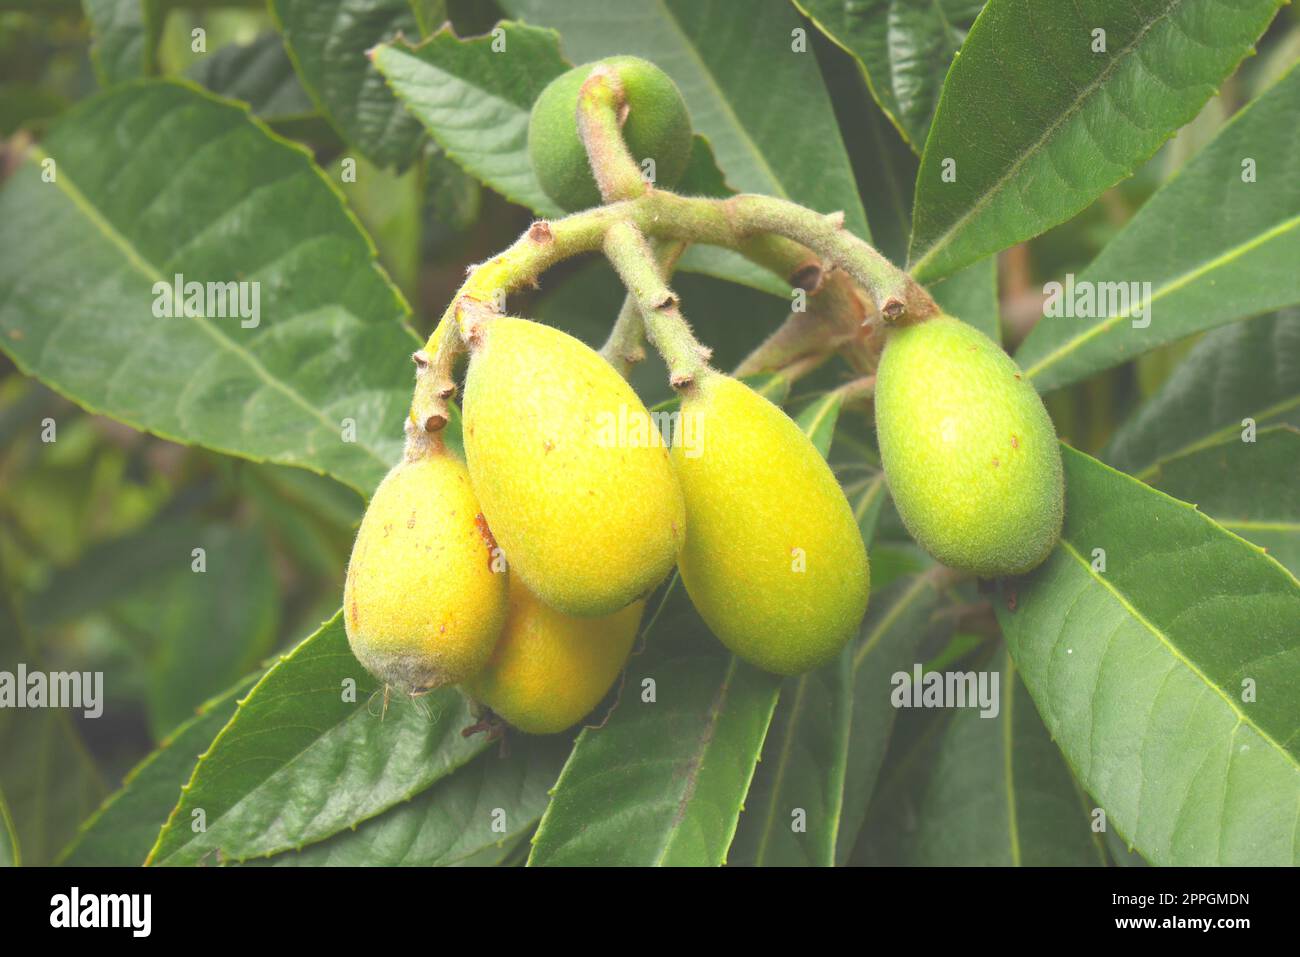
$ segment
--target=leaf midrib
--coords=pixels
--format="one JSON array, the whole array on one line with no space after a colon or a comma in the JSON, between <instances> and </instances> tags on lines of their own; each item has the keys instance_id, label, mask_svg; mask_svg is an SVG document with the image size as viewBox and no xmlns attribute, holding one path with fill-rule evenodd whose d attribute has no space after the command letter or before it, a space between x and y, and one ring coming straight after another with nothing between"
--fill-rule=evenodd
<instances>
[{"instance_id":1,"label":"leaf midrib","mask_svg":"<svg viewBox=\"0 0 1300 957\"><path fill-rule=\"evenodd\" d=\"M765 857L770 837L775 827L776 809L793 748L794 732L804 705L809 677L806 673L798 682L792 712L784 730L784 737L774 780L769 792L768 806L763 825L760 831L760 841L755 853L755 865L761 866Z\"/></svg>"},{"instance_id":2,"label":"leaf midrib","mask_svg":"<svg viewBox=\"0 0 1300 957\"><path fill-rule=\"evenodd\" d=\"M1008 814L1008 834L1012 866L1018 867L1022 865L1014 781L1014 728L1012 720L1015 691L1015 666L1008 650L1005 654L1003 673L1005 701L1003 707L1002 736L1003 740L1003 765L1004 789L1006 793Z\"/></svg>"},{"instance_id":3,"label":"leaf midrib","mask_svg":"<svg viewBox=\"0 0 1300 957\"><path fill-rule=\"evenodd\" d=\"M1092 325L1085 331L1067 341L1024 371L1024 375L1031 379L1042 370L1081 348L1085 344L1123 321L1132 318L1132 314L1152 305L1165 296L1175 292L1206 274L1221 268L1290 230L1300 226L1300 214L1275 225L1247 241L1229 248L1218 255L1178 275L1161 286L1150 298L1131 307L1128 314L1116 314Z\"/></svg>"},{"instance_id":4,"label":"leaf midrib","mask_svg":"<svg viewBox=\"0 0 1300 957\"><path fill-rule=\"evenodd\" d=\"M1247 725L1266 742L1280 753L1295 770L1300 771L1300 761L1288 751L1271 735L1254 722L1218 684L1213 681L1173 643L1165 633L1147 618L1111 583L1093 569L1091 563L1086 560L1064 536L1060 541L1061 546L1085 571L1095 581L1110 593L1131 616L1151 632L1168 650L1171 655L1225 702L1240 723Z\"/></svg>"},{"instance_id":5,"label":"leaf midrib","mask_svg":"<svg viewBox=\"0 0 1300 957\"><path fill-rule=\"evenodd\" d=\"M690 770L686 776L677 810L665 833L663 846L654 866L662 866L671 854L682 831L682 824L690 813L691 801L695 794L706 756L717 737L717 733L733 683L739 660L735 655L731 655L723 682L713 700L705 727L698 737L696 751L690 761ZM741 791L737 806L736 819L732 821L732 833L728 835L723 851L724 860L733 838L743 796L748 793L757 760L750 766L750 777ZM756 743L755 756L761 754L771 722L771 716L776 704L778 692L774 691L768 711L768 720L764 723L761 739Z\"/></svg>"},{"instance_id":6,"label":"leaf midrib","mask_svg":"<svg viewBox=\"0 0 1300 957\"><path fill-rule=\"evenodd\" d=\"M710 91L738 132L741 143L773 186L775 195L786 200L790 198L784 184L767 161L765 154L760 150L750 134L733 109L730 101L724 94L707 62L699 55L698 51L675 14L664 0L656 0L656 6L662 11L662 18L681 39L683 47L699 68L707 83Z\"/></svg>"},{"instance_id":7,"label":"leaf midrib","mask_svg":"<svg viewBox=\"0 0 1300 957\"><path fill-rule=\"evenodd\" d=\"M1232 434L1243 428L1238 423L1230 423L1220 428L1171 451L1157 459L1140 471L1132 474L1134 478L1144 481L1158 474L1165 465L1180 457L1219 445ZM1300 407L1300 394L1267 407L1250 415L1258 423L1267 422L1275 417L1296 407ZM1272 424L1265 427L1272 428Z\"/></svg>"},{"instance_id":8,"label":"leaf midrib","mask_svg":"<svg viewBox=\"0 0 1300 957\"><path fill-rule=\"evenodd\" d=\"M1034 142L1030 144L980 198L946 230L938 237L922 257L910 265L909 272L916 274L923 269L924 264L950 243L950 237L1005 189L1006 185L1018 172L1021 166L1051 138L1063 124L1081 110L1083 105L1133 51L1151 29L1169 16L1182 0L1170 0L1164 10L1142 27L1129 43L1124 46L1088 84L1083 87L1073 100Z\"/></svg>"},{"instance_id":9,"label":"leaf midrib","mask_svg":"<svg viewBox=\"0 0 1300 957\"><path fill-rule=\"evenodd\" d=\"M58 188L97 231L124 255L126 262L152 283L167 282L160 270L142 257L136 249L79 189L71 180L65 169L60 169L54 181ZM218 332L211 321L204 316L186 317L191 319L213 340L242 360L266 386L283 394L321 424L327 432L335 432L336 426L321 410L281 380L271 375L261 363L244 347ZM387 467L389 463L378 451L363 441L353 443L364 451L381 466ZM50 158L42 149L33 146L28 163L39 165L40 160Z\"/></svg>"},{"instance_id":10,"label":"leaf midrib","mask_svg":"<svg viewBox=\"0 0 1300 957\"><path fill-rule=\"evenodd\" d=\"M852 668L855 681L857 672L868 655L922 590L933 585L932 577L922 572L900 596L852 659Z\"/></svg>"}]
</instances>

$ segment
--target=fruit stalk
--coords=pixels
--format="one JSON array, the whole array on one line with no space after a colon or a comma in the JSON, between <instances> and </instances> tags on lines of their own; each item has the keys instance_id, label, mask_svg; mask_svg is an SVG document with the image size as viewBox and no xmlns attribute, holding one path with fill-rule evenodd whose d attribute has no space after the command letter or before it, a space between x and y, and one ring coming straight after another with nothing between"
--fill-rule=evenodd
<instances>
[{"instance_id":1,"label":"fruit stalk","mask_svg":"<svg viewBox=\"0 0 1300 957\"><path fill-rule=\"evenodd\" d=\"M707 367L711 353L694 336L680 310L679 299L664 281L657 258L641 232L629 223L619 222L610 227L605 237L604 252L636 302L643 320L647 337L665 359L673 388L685 388Z\"/></svg>"},{"instance_id":2,"label":"fruit stalk","mask_svg":"<svg viewBox=\"0 0 1300 957\"><path fill-rule=\"evenodd\" d=\"M519 240L493 258L473 268L423 350L435 356L442 342L444 324L456 324L462 338L467 338L475 321L501 310L506 294L535 283L543 271L572 256L603 249L607 232L618 222L633 226L646 237L716 245L735 250L753 249L751 241L768 231L805 245L839 268L869 291L887 321L920 320L937 313L937 308L919 284L842 227L841 216L823 216L788 201L772 197L742 194L725 199L687 197L652 189L640 197L593 208L552 221L537 220ZM459 353L464 344L448 337L447 346ZM423 409L411 410L418 422Z\"/></svg>"},{"instance_id":3,"label":"fruit stalk","mask_svg":"<svg viewBox=\"0 0 1300 957\"><path fill-rule=\"evenodd\" d=\"M645 193L651 187L643 176L622 135L623 124L628 108L622 85L615 70L599 65L584 82L578 95L577 122L580 137L586 150L592 172L604 203L634 198Z\"/></svg>"},{"instance_id":4,"label":"fruit stalk","mask_svg":"<svg viewBox=\"0 0 1300 957\"><path fill-rule=\"evenodd\" d=\"M606 202L635 198L645 192L649 185L644 179L622 136L622 127L627 111L626 99L616 72L599 66L584 83L579 93L577 108L577 127L602 198ZM644 327L640 310L634 297L629 293L625 298L608 339L600 353L626 378L635 364L644 358ZM674 261L684 245L659 241L656 253L670 253L671 259L658 255L667 266Z\"/></svg>"},{"instance_id":5,"label":"fruit stalk","mask_svg":"<svg viewBox=\"0 0 1300 957\"><path fill-rule=\"evenodd\" d=\"M622 135L622 128L628 112L627 99L616 72L604 66L598 66L580 88L577 106L577 127L604 203L635 198L653 187L644 178ZM644 321L635 297L630 292L625 298L601 355L626 378L635 364L644 359ZM666 282L686 245L680 241L656 240L652 246L661 273Z\"/></svg>"},{"instance_id":6,"label":"fruit stalk","mask_svg":"<svg viewBox=\"0 0 1300 957\"><path fill-rule=\"evenodd\" d=\"M435 433L445 427L450 417L449 404L457 390L454 378L454 366L456 358L464 349L457 326L451 323L438 325L425 347L413 353L412 358L416 366L416 383L408 423L428 433ZM407 428L408 446L411 440L411 430Z\"/></svg>"},{"instance_id":7,"label":"fruit stalk","mask_svg":"<svg viewBox=\"0 0 1300 957\"><path fill-rule=\"evenodd\" d=\"M822 215L797 204L752 194L741 194L724 201L737 221L738 227L746 232L769 232L795 239L846 272L871 295L881 316L889 323L907 318L917 321L938 313L938 308L925 290L904 271L895 266L869 244L844 228L843 212Z\"/></svg>"},{"instance_id":8,"label":"fruit stalk","mask_svg":"<svg viewBox=\"0 0 1300 957\"><path fill-rule=\"evenodd\" d=\"M778 371L793 381L814 370L838 351L855 371L865 373L874 370L882 342L875 329L868 324L873 313L869 303L844 272L836 270L827 275L819 293L807 299L804 309L792 311L778 328L743 359L734 374L739 376Z\"/></svg>"},{"instance_id":9,"label":"fruit stalk","mask_svg":"<svg viewBox=\"0 0 1300 957\"><path fill-rule=\"evenodd\" d=\"M644 343L644 324L640 309L634 296L629 292L625 299L607 340L599 353L626 378L634 365L645 358ZM686 244L680 241L656 240L650 244L662 277L665 282L671 277L681 253L685 250Z\"/></svg>"}]
</instances>

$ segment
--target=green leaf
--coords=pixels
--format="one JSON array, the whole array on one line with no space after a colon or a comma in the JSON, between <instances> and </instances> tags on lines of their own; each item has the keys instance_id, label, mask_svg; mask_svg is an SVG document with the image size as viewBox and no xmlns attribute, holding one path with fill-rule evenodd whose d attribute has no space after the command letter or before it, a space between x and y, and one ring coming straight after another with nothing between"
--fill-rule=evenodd
<instances>
[{"instance_id":1,"label":"green leaf","mask_svg":"<svg viewBox=\"0 0 1300 957\"><path fill-rule=\"evenodd\" d=\"M904 263L911 225L912 199L919 161L897 134L868 92L858 60L826 41L820 41L817 53L853 161L859 189L872 227L873 241L879 250L896 263ZM996 257L989 257L934 285L929 289L944 310L979 328L994 341L1000 340ZM845 6L844 17L854 21L867 11L866 7ZM910 13L889 0L891 12L906 18ZM938 11L938 1L930 6ZM973 5L977 11L982 0Z\"/></svg>"},{"instance_id":2,"label":"green leaf","mask_svg":"<svg viewBox=\"0 0 1300 957\"><path fill-rule=\"evenodd\" d=\"M879 775L879 780L849 862L853 866L899 866L913 864L913 847L920 822L920 808L949 715L929 710L907 710L898 715Z\"/></svg>"},{"instance_id":3,"label":"green leaf","mask_svg":"<svg viewBox=\"0 0 1300 957\"><path fill-rule=\"evenodd\" d=\"M873 540L875 529L888 494L883 471L877 471L859 484L846 489L864 541L870 546Z\"/></svg>"},{"instance_id":4,"label":"green leaf","mask_svg":"<svg viewBox=\"0 0 1300 957\"><path fill-rule=\"evenodd\" d=\"M21 855L17 833L2 791L0 794L0 867L16 867L21 865Z\"/></svg>"},{"instance_id":5,"label":"green leaf","mask_svg":"<svg viewBox=\"0 0 1300 957\"><path fill-rule=\"evenodd\" d=\"M955 709L945 724L922 804L915 843L915 863L925 866L1105 866L1106 859L1100 836L1091 831L1092 803L1082 794L1038 714L1006 650L978 664L974 675L998 676L997 712L986 714L976 705Z\"/></svg>"},{"instance_id":6,"label":"green leaf","mask_svg":"<svg viewBox=\"0 0 1300 957\"><path fill-rule=\"evenodd\" d=\"M276 137L244 109L184 83L148 81L126 85L84 102L65 117L0 190L0 242L9 252L0 263L0 345L20 367L86 407L160 436L258 460L303 466L335 477L367 495L399 455L411 374L409 355L417 340L402 323L410 309L375 264L375 250L307 152ZM260 319L254 328L227 305L232 318L157 318L155 283L172 284L176 275L194 283L258 282ZM55 170L55 182L43 182L42 168Z\"/></svg>"},{"instance_id":7,"label":"green leaf","mask_svg":"<svg viewBox=\"0 0 1300 957\"><path fill-rule=\"evenodd\" d=\"M795 419L796 423L809 437L823 458L828 457L843 402L843 394L836 391L831 391L819 397L805 407Z\"/></svg>"},{"instance_id":8,"label":"green leaf","mask_svg":"<svg viewBox=\"0 0 1300 957\"><path fill-rule=\"evenodd\" d=\"M494 51L494 36L459 39L448 25L416 47L400 41L378 47L373 60L396 94L419 119L449 157L500 194L548 219L564 213L543 191L533 171L527 151L527 129L532 103L550 81L571 66L559 53L559 39L556 32L505 21L499 25L509 57ZM725 249L699 247L688 250L678 268L722 277L781 296L788 295L788 285L737 254ZM697 134L682 191L710 195L729 192L707 142Z\"/></svg>"},{"instance_id":9,"label":"green leaf","mask_svg":"<svg viewBox=\"0 0 1300 957\"><path fill-rule=\"evenodd\" d=\"M448 20L447 0L408 0L413 11L421 34L427 35L433 32Z\"/></svg>"},{"instance_id":10,"label":"green leaf","mask_svg":"<svg viewBox=\"0 0 1300 957\"><path fill-rule=\"evenodd\" d=\"M13 836L14 847L21 847L23 861L29 866L46 866L73 835L79 822L94 808L106 789L67 709L44 707L31 709L0 708L0 787L8 804L3 813L3 830ZM28 673L47 670L47 658L33 645L11 594L4 566L4 550L0 550L0 671L16 674L19 663L26 665Z\"/></svg>"},{"instance_id":11,"label":"green leaf","mask_svg":"<svg viewBox=\"0 0 1300 957\"><path fill-rule=\"evenodd\" d=\"M691 154L677 191L685 195L722 198L737 192L727 184L725 176L718 166L716 158L707 138L697 133L693 137Z\"/></svg>"},{"instance_id":12,"label":"green leaf","mask_svg":"<svg viewBox=\"0 0 1300 957\"><path fill-rule=\"evenodd\" d=\"M870 224L873 245L896 265L904 265L911 228L911 204L919 160L871 96L859 61L821 34L813 33L814 48L854 172L858 190Z\"/></svg>"},{"instance_id":13,"label":"green leaf","mask_svg":"<svg viewBox=\"0 0 1300 957\"><path fill-rule=\"evenodd\" d=\"M421 244L423 221L422 171L416 164L400 173L375 166L363 158L355 159L355 166L347 166L349 158L345 157L328 166L327 175L339 178L348 206L376 246L381 266L403 294L413 300L419 296L418 279L421 263Z\"/></svg>"},{"instance_id":14,"label":"green leaf","mask_svg":"<svg viewBox=\"0 0 1300 957\"><path fill-rule=\"evenodd\" d=\"M970 266L931 287L930 292L944 311L974 326L996 343L1001 342L999 311L997 267L996 256Z\"/></svg>"},{"instance_id":15,"label":"green leaf","mask_svg":"<svg viewBox=\"0 0 1300 957\"><path fill-rule=\"evenodd\" d=\"M1092 319L1048 315L1040 321L1016 355L1018 362L1041 392L1060 387L1197 331L1300 302L1300 271L1293 267L1300 258L1300 178L1295 177L1294 158L1300 149L1300 130L1294 120L1300 112L1300 69L1293 68L1281 81L1234 116L1207 147L1167 182L1140 210L1075 282L1096 283L1149 283L1125 310L1123 298L1112 309L1094 308ZM1246 162L1254 163L1254 181L1244 181Z\"/></svg>"},{"instance_id":16,"label":"green leaf","mask_svg":"<svg viewBox=\"0 0 1300 957\"><path fill-rule=\"evenodd\" d=\"M982 0L878 0L872 3L849 3L844 0L794 0L795 5L833 41L855 57L877 103L918 155L923 149L950 65L983 4Z\"/></svg>"},{"instance_id":17,"label":"green leaf","mask_svg":"<svg viewBox=\"0 0 1300 957\"><path fill-rule=\"evenodd\" d=\"M253 670L271 650L278 631L280 598L268 545L260 530L212 524L196 529L182 549L171 552L169 565L154 574L134 598L118 606L118 619L150 640L147 702L153 734L159 739L193 714L196 707ZM204 572L193 570L191 549L203 548Z\"/></svg>"},{"instance_id":18,"label":"green leaf","mask_svg":"<svg viewBox=\"0 0 1300 957\"><path fill-rule=\"evenodd\" d=\"M1102 457L1118 469L1146 478L1155 473L1160 462L1239 434L1249 418L1258 426L1282 421L1300 426L1300 310L1293 309L1231 325L1208 334L1200 340L1161 388L1117 430Z\"/></svg>"},{"instance_id":19,"label":"green leaf","mask_svg":"<svg viewBox=\"0 0 1300 957\"><path fill-rule=\"evenodd\" d=\"M1148 866L1145 860L1138 854L1126 845L1122 838L1117 837L1113 831L1107 830L1104 841L1107 849L1111 866L1122 867L1143 867Z\"/></svg>"},{"instance_id":20,"label":"green leaf","mask_svg":"<svg viewBox=\"0 0 1300 957\"><path fill-rule=\"evenodd\" d=\"M418 37L416 16L407 0L271 0L270 8L282 31L283 41L308 92L337 127L344 140L380 166L406 167L415 158L421 135L420 125L398 102L366 55L374 46L403 32Z\"/></svg>"},{"instance_id":21,"label":"green leaf","mask_svg":"<svg viewBox=\"0 0 1300 957\"><path fill-rule=\"evenodd\" d=\"M846 861L861 828L897 712L890 700L891 675L910 669L938 598L933 575L921 573L874 593L859 635L833 663L802 676L785 680L780 700L737 834L731 863L757 865L802 865L829 866ZM795 831L796 821L807 830Z\"/></svg>"},{"instance_id":22,"label":"green leaf","mask_svg":"<svg viewBox=\"0 0 1300 957\"><path fill-rule=\"evenodd\" d=\"M799 16L785 0L756 0L746 4L742 16L728 0L661 0L612 3L607 0L567 0L562 4L539 0L506 0L501 4L516 18L559 30L567 56L578 64L612 55L631 54L653 61L673 77L687 102L695 129L707 137L729 183L738 189L791 199L823 212L844 210L848 229L865 239L871 237L829 98L812 54L791 51L792 32L800 26Z\"/></svg>"},{"instance_id":23,"label":"green leaf","mask_svg":"<svg viewBox=\"0 0 1300 957\"><path fill-rule=\"evenodd\" d=\"M238 696L247 692L254 679L250 677L225 693L203 705L196 715L179 727L127 775L120 789L113 793L82 826L75 840L60 857L60 866L138 866L145 861L171 811L180 799L183 785L189 780L199 757L235 713Z\"/></svg>"},{"instance_id":24,"label":"green leaf","mask_svg":"<svg viewBox=\"0 0 1300 957\"><path fill-rule=\"evenodd\" d=\"M188 77L218 95L247 102L256 115L272 120L279 118L298 117L315 113L316 107L298 79L278 32L266 32L247 44L229 44L198 61L187 73Z\"/></svg>"},{"instance_id":25,"label":"green leaf","mask_svg":"<svg viewBox=\"0 0 1300 957\"><path fill-rule=\"evenodd\" d=\"M380 685L353 659L339 614L275 665L257 683L197 765L181 799L149 855L149 863L169 865L239 861L302 847L354 826L411 797L464 764L487 746L485 740L467 741L459 732L473 722L461 693L449 687L415 699L385 701Z\"/></svg>"},{"instance_id":26,"label":"green leaf","mask_svg":"<svg viewBox=\"0 0 1300 957\"><path fill-rule=\"evenodd\" d=\"M695 612L675 575L659 608L651 618L642 640L648 650L630 659L620 697L601 728L584 727L555 786L553 796L534 838L529 865L716 865L724 863L777 697L781 680L726 653Z\"/></svg>"},{"instance_id":27,"label":"green leaf","mask_svg":"<svg viewBox=\"0 0 1300 957\"><path fill-rule=\"evenodd\" d=\"M106 87L157 72L157 45L161 33L163 16L160 0L83 0L83 7L91 26L92 37L91 57L99 83Z\"/></svg>"},{"instance_id":28,"label":"green leaf","mask_svg":"<svg viewBox=\"0 0 1300 957\"><path fill-rule=\"evenodd\" d=\"M544 193L532 169L526 146L528 120L533 102L551 80L570 67L559 53L558 36L552 31L507 22L500 25L507 53L493 52L493 36L460 39L448 24L417 46L400 40L379 45L373 53L374 65L406 108L423 124L447 156L507 198L548 218L563 215L563 211Z\"/></svg>"},{"instance_id":29,"label":"green leaf","mask_svg":"<svg viewBox=\"0 0 1300 957\"><path fill-rule=\"evenodd\" d=\"M27 614L28 623L36 632L80 618L137 594L151 583L181 563L187 570L200 532L199 522L160 517L135 532L99 543L86 550L74 564L54 570L42 589L29 600Z\"/></svg>"},{"instance_id":30,"label":"green leaf","mask_svg":"<svg viewBox=\"0 0 1300 957\"><path fill-rule=\"evenodd\" d=\"M468 174L432 142L425 154L423 171L424 183L424 211L427 223L440 238L450 233L460 233L466 231L479 221L483 205L483 190L478 180Z\"/></svg>"},{"instance_id":31,"label":"green leaf","mask_svg":"<svg viewBox=\"0 0 1300 957\"><path fill-rule=\"evenodd\" d=\"M411 800L361 824L355 831L346 831L297 853L282 854L254 863L275 866L437 866L499 864L517 840L530 833L547 805L549 789L555 782L572 743L564 736L531 737L513 736L509 743L510 754L503 758L493 748Z\"/></svg>"},{"instance_id":32,"label":"green leaf","mask_svg":"<svg viewBox=\"0 0 1300 957\"><path fill-rule=\"evenodd\" d=\"M1155 865L1250 864L1294 865L1300 858L1296 815L1300 809L1300 721L1292 692L1300 678L1300 583L1280 565L1192 508L1064 446L1068 507L1062 541L1044 565L1019 583L1016 611L997 603L998 615L1016 664L1049 730L1082 785L1106 810L1109 825Z\"/></svg>"},{"instance_id":33,"label":"green leaf","mask_svg":"<svg viewBox=\"0 0 1300 957\"><path fill-rule=\"evenodd\" d=\"M917 185L910 260L915 278L928 283L1071 218L1145 161L1179 127L1190 121L1261 35L1280 5L1280 0L1248 0L1228 6L1216 0L1097 0L1084 10L1071 0L990 0L976 21L949 72L922 159ZM1093 52L1101 39L1096 30L1104 30L1105 52Z\"/></svg>"},{"instance_id":34,"label":"green leaf","mask_svg":"<svg viewBox=\"0 0 1300 957\"><path fill-rule=\"evenodd\" d=\"M1236 436L1162 463L1150 483L1172 496L1193 504L1223 527L1260 546L1296 575L1300 577L1300 430L1293 426L1277 426L1259 431L1252 442L1245 442Z\"/></svg>"}]
</instances>

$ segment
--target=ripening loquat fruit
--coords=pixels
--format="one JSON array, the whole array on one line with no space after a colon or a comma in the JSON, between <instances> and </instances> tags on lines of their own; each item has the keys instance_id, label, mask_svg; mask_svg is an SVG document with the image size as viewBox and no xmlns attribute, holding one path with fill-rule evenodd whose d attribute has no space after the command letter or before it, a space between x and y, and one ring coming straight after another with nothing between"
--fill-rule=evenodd
<instances>
[{"instance_id":1,"label":"ripening loquat fruit","mask_svg":"<svg viewBox=\"0 0 1300 957\"><path fill-rule=\"evenodd\" d=\"M590 713L606 694L625 665L635 641L645 602L637 601L608 616L577 618L549 608L515 578L509 587L509 608L502 637L486 667L464 685L467 692L517 729L527 733L546 734L566 730Z\"/></svg>"},{"instance_id":2,"label":"ripening loquat fruit","mask_svg":"<svg viewBox=\"0 0 1300 957\"><path fill-rule=\"evenodd\" d=\"M869 571L866 549L851 509L829 467L810 440L784 412L738 380L710 370L682 394L683 425L695 431L697 445L674 441L672 453L686 501L687 535L679 560L680 573L693 603L714 634L735 654L762 668L784 675L798 674L830 661L856 632L868 605Z\"/></svg>"},{"instance_id":3,"label":"ripening loquat fruit","mask_svg":"<svg viewBox=\"0 0 1300 957\"><path fill-rule=\"evenodd\" d=\"M670 572L685 531L684 504L666 449L637 394L600 355L578 340L554 328L523 319L505 317L486 320L472 333L464 403L464 440L470 476L487 520L508 561L511 573L551 607L574 616L605 616L622 608L651 591Z\"/></svg>"},{"instance_id":4,"label":"ripening loquat fruit","mask_svg":"<svg viewBox=\"0 0 1300 957\"><path fill-rule=\"evenodd\" d=\"M438 443L432 448L423 448L394 467L377 488L362 520L348 566L344 594L344 625L354 655L371 673L404 693L421 691L464 681L484 666L500 637L507 606L507 578L473 492L466 467Z\"/></svg>"}]
</instances>

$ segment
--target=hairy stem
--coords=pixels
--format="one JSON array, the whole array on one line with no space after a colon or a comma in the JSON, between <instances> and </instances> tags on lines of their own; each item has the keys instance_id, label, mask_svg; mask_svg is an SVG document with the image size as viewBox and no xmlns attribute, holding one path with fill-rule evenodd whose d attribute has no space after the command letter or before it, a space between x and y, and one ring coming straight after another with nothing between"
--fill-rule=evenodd
<instances>
[{"instance_id":1,"label":"hairy stem","mask_svg":"<svg viewBox=\"0 0 1300 957\"><path fill-rule=\"evenodd\" d=\"M589 209L551 222L537 220L518 241L496 256L472 269L424 349L432 356L438 350L446 323L456 324L461 338L469 339L477 322L501 310L508 294L536 282L542 271L577 254L603 249L607 232L617 223L633 227L644 237L708 244L752 252L755 238L771 232L813 250L832 266L840 268L868 292L887 321L921 320L939 311L923 288L861 240L843 229L840 216L822 216L788 201L770 197L744 194L724 199L685 197L666 191L650 190L639 197ZM463 349L461 342L448 338L448 345ZM656 267L651 271L662 284Z\"/></svg>"},{"instance_id":2,"label":"hairy stem","mask_svg":"<svg viewBox=\"0 0 1300 957\"><path fill-rule=\"evenodd\" d=\"M933 299L904 271L899 269L870 245L844 228L843 213L823 215L796 204L762 196L741 194L725 201L746 232L769 232L795 239L846 272L871 295L882 317L890 323L908 316L923 318L937 311Z\"/></svg>"},{"instance_id":3,"label":"hairy stem","mask_svg":"<svg viewBox=\"0 0 1300 957\"><path fill-rule=\"evenodd\" d=\"M605 236L604 251L634 299L643 319L647 337L662 355L668 367L672 386L677 389L688 387L699 374L707 369L711 352L696 340L680 310L678 297L665 283L657 257L639 230L629 223L619 222L610 227Z\"/></svg>"},{"instance_id":4,"label":"hairy stem","mask_svg":"<svg viewBox=\"0 0 1300 957\"><path fill-rule=\"evenodd\" d=\"M593 175L605 203L636 198L651 188L644 178L622 135L622 128L628 113L627 102L620 79L612 68L602 65L595 67L580 89L577 107L577 124L580 137L586 150Z\"/></svg>"},{"instance_id":5,"label":"hairy stem","mask_svg":"<svg viewBox=\"0 0 1300 957\"><path fill-rule=\"evenodd\" d=\"M629 292L625 299L607 340L600 350L602 356L619 370L626 379L634 365L646 358L643 344L645 327L641 312L635 297ZM661 276L667 283L686 244L680 241L654 240L650 245L658 263Z\"/></svg>"},{"instance_id":6,"label":"hairy stem","mask_svg":"<svg viewBox=\"0 0 1300 957\"><path fill-rule=\"evenodd\" d=\"M868 341L872 331L867 325L871 309L857 288L842 271L833 270L825 276L819 295L802 298L801 308L794 309L774 332L740 362L736 375L748 375L761 372L780 372L792 381L814 370L838 351L856 371L864 372L867 366L874 367Z\"/></svg>"}]
</instances>

